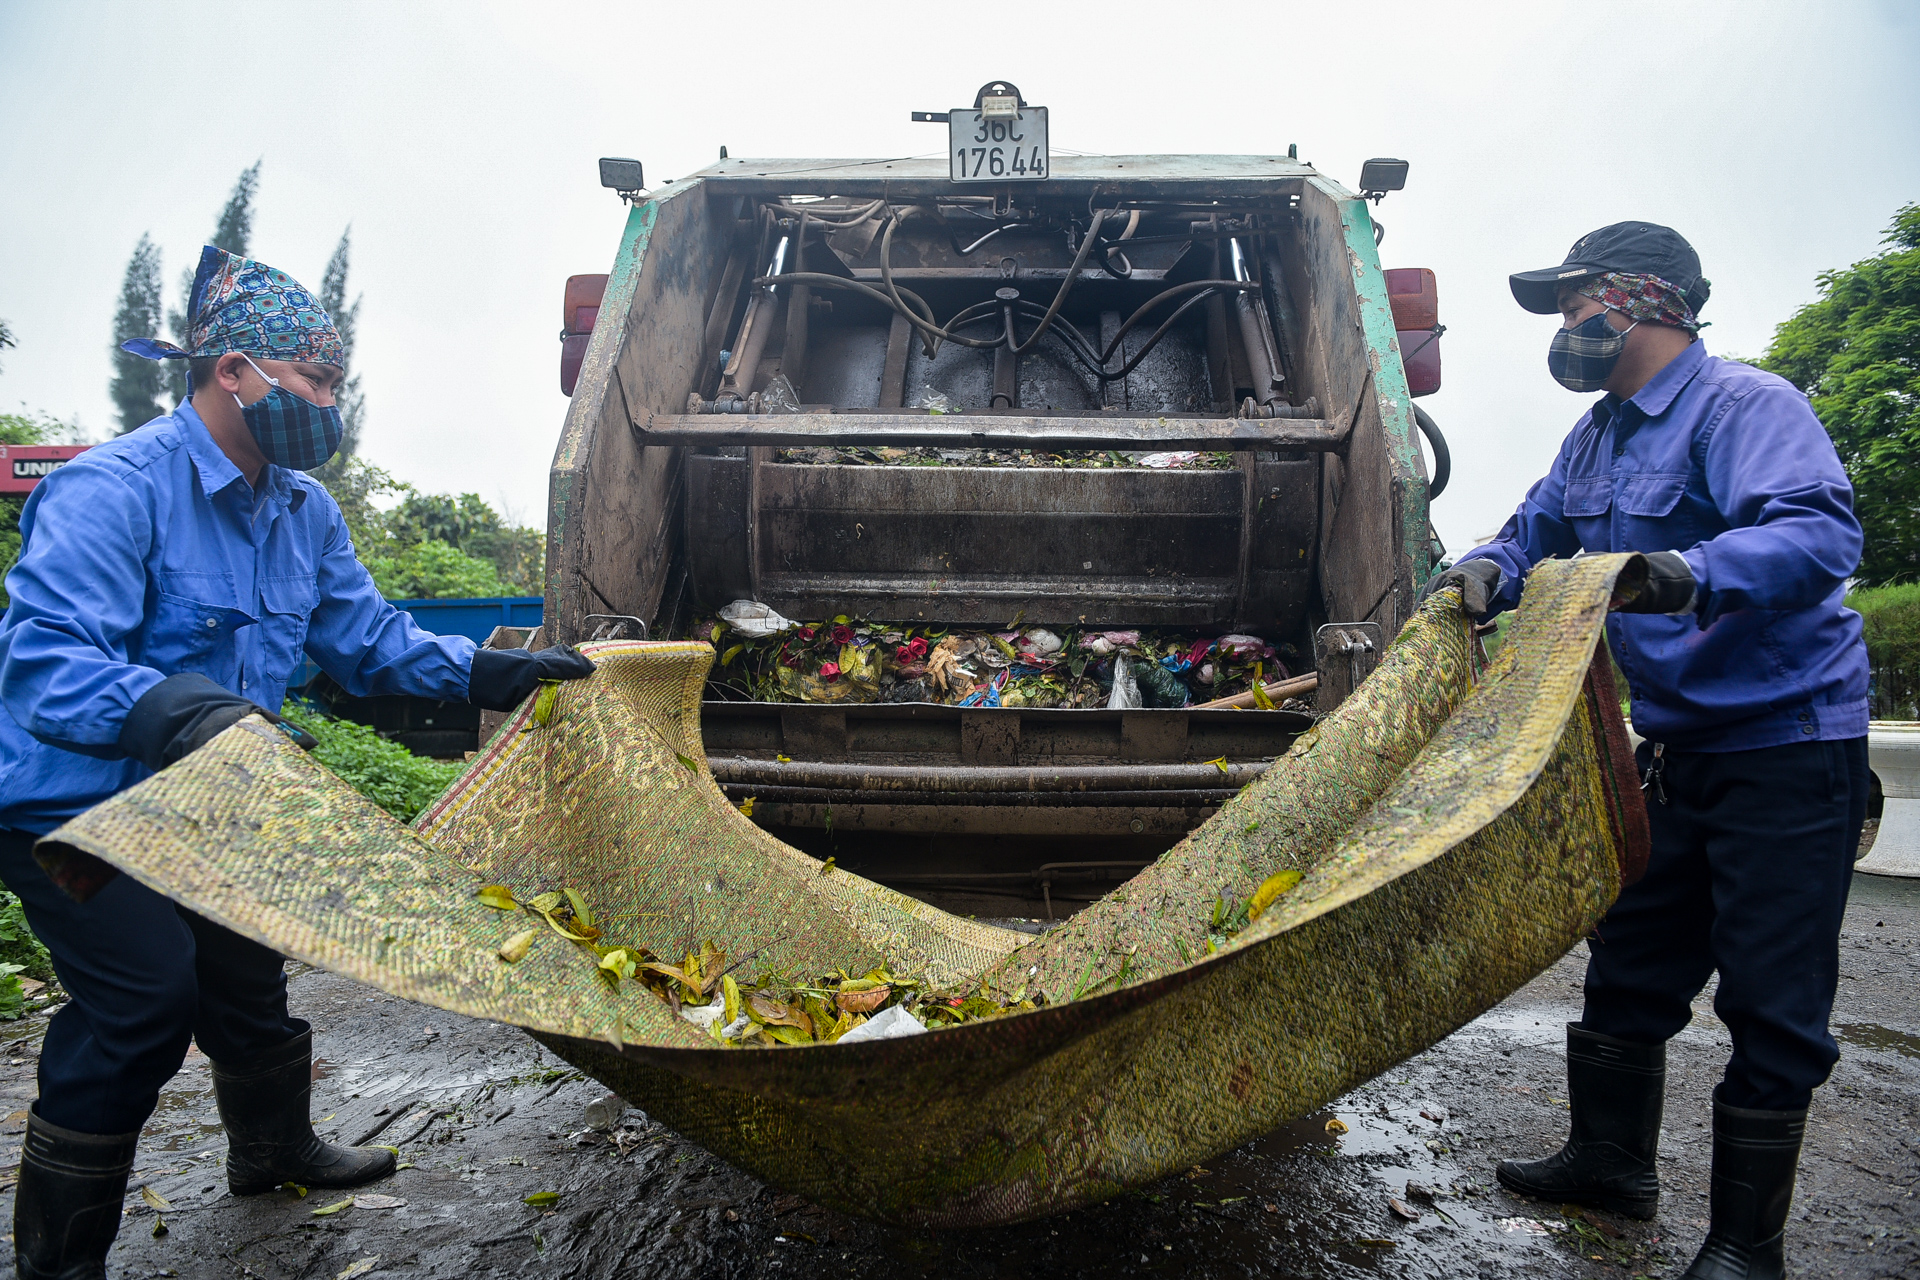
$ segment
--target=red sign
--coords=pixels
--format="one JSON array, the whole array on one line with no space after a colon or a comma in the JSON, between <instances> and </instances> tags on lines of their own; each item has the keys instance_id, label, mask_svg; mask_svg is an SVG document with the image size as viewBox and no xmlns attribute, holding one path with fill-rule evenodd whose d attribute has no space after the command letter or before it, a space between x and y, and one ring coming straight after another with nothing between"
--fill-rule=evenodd
<instances>
[{"instance_id":1,"label":"red sign","mask_svg":"<svg viewBox=\"0 0 1920 1280\"><path fill-rule=\"evenodd\" d=\"M90 447L85 445L49 446L0 445L0 495L26 494L44 477Z\"/></svg>"}]
</instances>

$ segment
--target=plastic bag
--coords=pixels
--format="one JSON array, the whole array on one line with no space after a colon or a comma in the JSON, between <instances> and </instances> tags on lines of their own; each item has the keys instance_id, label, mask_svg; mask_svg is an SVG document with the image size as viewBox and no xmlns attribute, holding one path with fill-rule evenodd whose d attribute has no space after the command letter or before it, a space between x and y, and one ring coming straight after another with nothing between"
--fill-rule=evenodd
<instances>
[{"instance_id":1,"label":"plastic bag","mask_svg":"<svg viewBox=\"0 0 1920 1280\"><path fill-rule=\"evenodd\" d=\"M1198 459L1201 454L1197 451L1172 451L1146 454L1138 458L1139 465L1150 468L1163 469L1179 467Z\"/></svg>"},{"instance_id":2,"label":"plastic bag","mask_svg":"<svg viewBox=\"0 0 1920 1280\"><path fill-rule=\"evenodd\" d=\"M947 396L929 386L921 389L912 399L910 407L923 409L932 414L945 414L955 412L957 407Z\"/></svg>"},{"instance_id":3,"label":"plastic bag","mask_svg":"<svg viewBox=\"0 0 1920 1280\"><path fill-rule=\"evenodd\" d=\"M1114 679L1107 705L1108 710L1140 709L1143 705L1139 688L1130 670L1127 657L1122 655L1114 658Z\"/></svg>"},{"instance_id":4,"label":"plastic bag","mask_svg":"<svg viewBox=\"0 0 1920 1280\"><path fill-rule=\"evenodd\" d=\"M761 411L765 413L801 413L801 406L796 390L785 374L777 374L760 394Z\"/></svg>"},{"instance_id":5,"label":"plastic bag","mask_svg":"<svg viewBox=\"0 0 1920 1280\"><path fill-rule=\"evenodd\" d=\"M683 1006L680 1011L683 1018L704 1030L710 1029L725 1013L725 995L716 995L714 1001L706 1006Z\"/></svg>"},{"instance_id":6,"label":"plastic bag","mask_svg":"<svg viewBox=\"0 0 1920 1280\"><path fill-rule=\"evenodd\" d=\"M763 638L794 627L795 623L779 614L768 605L743 599L733 602L718 611L718 617L746 637L753 639Z\"/></svg>"},{"instance_id":7,"label":"plastic bag","mask_svg":"<svg viewBox=\"0 0 1920 1280\"><path fill-rule=\"evenodd\" d=\"M896 1005L883 1011L866 1022L841 1035L835 1043L844 1045L859 1042L899 1038L923 1033L928 1029L903 1006Z\"/></svg>"}]
</instances>

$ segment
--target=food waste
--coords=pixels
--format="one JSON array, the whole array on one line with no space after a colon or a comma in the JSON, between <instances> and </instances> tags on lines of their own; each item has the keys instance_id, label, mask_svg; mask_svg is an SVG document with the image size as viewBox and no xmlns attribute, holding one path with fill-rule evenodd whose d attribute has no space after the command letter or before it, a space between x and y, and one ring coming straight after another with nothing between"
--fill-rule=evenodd
<instances>
[{"instance_id":1,"label":"food waste","mask_svg":"<svg viewBox=\"0 0 1920 1280\"><path fill-rule=\"evenodd\" d=\"M512 934L496 951L501 961L516 965L551 933L575 948L611 991L625 982L638 984L722 1046L770 1048L892 1038L1035 1009L1047 1001L1043 992L1029 997L1023 986L1001 1001L988 993L984 978L976 989L934 990L924 979L876 967L856 975L843 969L824 975L800 975L786 969L748 970L758 951L729 962L728 953L710 940L672 964L642 946L609 943L583 896L571 887L521 897L504 884L487 884L474 895L484 905L505 913L523 913L542 922Z\"/></svg>"},{"instance_id":2,"label":"food waste","mask_svg":"<svg viewBox=\"0 0 1920 1280\"><path fill-rule=\"evenodd\" d=\"M709 677L708 696L717 700L830 703L934 703L958 706L1113 709L1147 707L1179 708L1252 691L1256 707L1273 708L1264 686L1289 675L1288 659L1299 659L1294 647L1243 633L1207 637L1171 629L1061 629L1016 625L997 631L867 621L843 614L822 622L795 622L756 602L737 601L710 617L695 621L691 637L711 642L718 656Z\"/></svg>"}]
</instances>

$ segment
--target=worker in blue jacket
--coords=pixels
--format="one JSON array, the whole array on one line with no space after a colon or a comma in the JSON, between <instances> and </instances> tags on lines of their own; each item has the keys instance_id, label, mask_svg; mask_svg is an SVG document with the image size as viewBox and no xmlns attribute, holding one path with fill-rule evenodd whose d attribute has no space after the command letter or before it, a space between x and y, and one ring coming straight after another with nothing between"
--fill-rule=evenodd
<instances>
[{"instance_id":1,"label":"worker in blue jacket","mask_svg":"<svg viewBox=\"0 0 1920 1280\"><path fill-rule=\"evenodd\" d=\"M35 838L178 760L251 713L271 719L304 652L353 695L405 694L510 710L546 679L580 679L593 665L571 649L482 651L466 638L429 635L382 598L355 552L336 502L307 474L336 452L342 426L333 398L343 373L343 345L331 319L295 280L265 265L206 247L191 290L189 349L145 338L124 345L145 357L189 360L190 400L135 431L84 453L37 485L21 515L22 553L5 581L11 599L0 633L0 880L18 896L70 999L49 1022L39 1063L39 1096L29 1114L16 1193L14 1243L21 1280L103 1278L140 1131L193 1038L210 1060L220 1116L228 1134L227 1181L235 1194L259 1193L289 1182L318 1187L358 1186L393 1169L389 1150L332 1146L314 1134L309 1116L310 1024L289 1015L282 957L97 864L94 875L57 885L33 856Z\"/></svg>"},{"instance_id":2,"label":"worker in blue jacket","mask_svg":"<svg viewBox=\"0 0 1920 1280\"><path fill-rule=\"evenodd\" d=\"M1778 376L1708 355L1696 332L1708 289L1695 251L1672 229L1631 221L1582 237L1559 267L1513 275L1510 288L1526 310L1562 316L1548 354L1552 375L1571 391L1606 393L1581 416L1552 465L1494 540L1467 553L1428 587L1456 586L1476 618L1515 607L1535 563L1580 552L1645 552L1652 571L1646 587L1616 597L1607 637L1629 687L1653 845L1645 877L1625 889L1591 936L1582 1020L1567 1027L1571 1138L1555 1156L1500 1164L1499 1181L1521 1194L1653 1217L1659 1193L1655 1159L1663 1105L1666 1042L1692 1020L1691 1001L1718 970L1715 1012L1730 1030L1734 1051L1714 1095L1710 1232L1686 1276L1694 1280L1782 1276L1783 1234L1810 1097L1839 1057L1827 1026L1837 983L1837 942L1867 801L1867 662L1860 618L1841 603L1863 543L1847 476L1805 396Z\"/></svg>"}]
</instances>

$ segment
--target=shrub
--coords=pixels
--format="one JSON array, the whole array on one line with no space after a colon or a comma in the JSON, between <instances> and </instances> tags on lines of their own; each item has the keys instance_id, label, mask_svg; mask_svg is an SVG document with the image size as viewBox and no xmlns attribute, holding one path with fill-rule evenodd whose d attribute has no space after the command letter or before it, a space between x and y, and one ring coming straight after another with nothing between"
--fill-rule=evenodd
<instances>
[{"instance_id":1,"label":"shrub","mask_svg":"<svg viewBox=\"0 0 1920 1280\"><path fill-rule=\"evenodd\" d=\"M372 727L330 717L308 705L289 699L281 710L286 719L313 735L320 743L313 753L315 759L401 821L410 822L462 772L464 766L456 762L443 763L417 756L398 744L381 737Z\"/></svg>"},{"instance_id":2,"label":"shrub","mask_svg":"<svg viewBox=\"0 0 1920 1280\"><path fill-rule=\"evenodd\" d=\"M1920 582L1856 590L1847 595L1846 604L1862 616L1871 672L1871 713L1875 719L1920 719Z\"/></svg>"}]
</instances>

